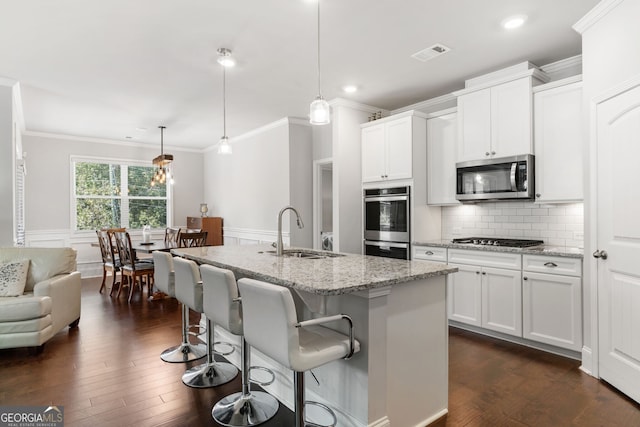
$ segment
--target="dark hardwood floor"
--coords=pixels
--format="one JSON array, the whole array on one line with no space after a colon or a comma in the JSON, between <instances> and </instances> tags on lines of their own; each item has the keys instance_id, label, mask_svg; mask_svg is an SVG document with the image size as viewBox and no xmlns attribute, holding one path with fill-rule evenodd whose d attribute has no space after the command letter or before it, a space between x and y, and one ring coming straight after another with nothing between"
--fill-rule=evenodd
<instances>
[{"instance_id":1,"label":"dark hardwood floor","mask_svg":"<svg viewBox=\"0 0 640 427\"><path fill-rule=\"evenodd\" d=\"M64 405L65 426L217 426L210 414L213 403L240 388L239 376L229 384L213 389L192 389L183 385L180 379L186 365L163 363L159 357L160 351L180 341L180 311L176 300L148 301L137 292L129 305L124 296L118 300L98 292L98 279L83 279L82 316L79 328L69 332L65 329L48 342L42 354L34 356L24 349L0 350L0 405ZM439 426L640 426L640 407L609 386L581 372L576 361L451 328L450 335L450 369L449 414L433 425ZM294 417L282 404L277 416L264 426L292 426Z\"/></svg>"}]
</instances>

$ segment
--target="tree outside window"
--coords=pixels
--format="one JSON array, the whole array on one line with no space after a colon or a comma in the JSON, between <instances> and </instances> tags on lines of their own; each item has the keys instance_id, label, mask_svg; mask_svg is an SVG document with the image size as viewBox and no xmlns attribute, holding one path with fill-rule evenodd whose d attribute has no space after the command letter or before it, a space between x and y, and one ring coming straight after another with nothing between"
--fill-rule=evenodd
<instances>
[{"instance_id":1,"label":"tree outside window","mask_svg":"<svg viewBox=\"0 0 640 427\"><path fill-rule=\"evenodd\" d=\"M161 185L151 186L150 183L155 171L154 167L131 164L121 164L105 161L94 161L74 160L73 164L75 221L76 230L94 230L106 227L123 227L131 229L140 229L147 224L154 228L165 228L168 223L168 211L169 201L167 185Z\"/></svg>"}]
</instances>

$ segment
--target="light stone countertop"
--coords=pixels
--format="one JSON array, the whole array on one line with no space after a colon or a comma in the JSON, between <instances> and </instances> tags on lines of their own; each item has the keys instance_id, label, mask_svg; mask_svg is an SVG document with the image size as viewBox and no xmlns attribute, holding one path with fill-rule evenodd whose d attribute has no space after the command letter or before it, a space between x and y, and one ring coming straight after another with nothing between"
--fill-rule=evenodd
<instances>
[{"instance_id":1,"label":"light stone countertop","mask_svg":"<svg viewBox=\"0 0 640 427\"><path fill-rule=\"evenodd\" d=\"M320 295L337 295L401 284L412 281L456 272L457 268L447 266L446 264L421 261L411 261L351 254L339 254L342 256L317 259L310 259L287 257L277 257L272 253L266 253L275 249L269 245L235 245L233 246L215 246L173 249L170 253L204 264L208 264L233 271L237 279L246 277L264 281ZM303 249L320 255L327 252Z\"/></svg>"},{"instance_id":2,"label":"light stone countertop","mask_svg":"<svg viewBox=\"0 0 640 427\"><path fill-rule=\"evenodd\" d=\"M461 249L486 251L495 252L505 252L532 255L543 255L583 259L583 249L574 247L563 247L548 245L542 245L525 248L518 248L499 246L464 244L453 243L449 240L435 240L423 242L413 242L412 246L424 246L441 247Z\"/></svg>"}]
</instances>

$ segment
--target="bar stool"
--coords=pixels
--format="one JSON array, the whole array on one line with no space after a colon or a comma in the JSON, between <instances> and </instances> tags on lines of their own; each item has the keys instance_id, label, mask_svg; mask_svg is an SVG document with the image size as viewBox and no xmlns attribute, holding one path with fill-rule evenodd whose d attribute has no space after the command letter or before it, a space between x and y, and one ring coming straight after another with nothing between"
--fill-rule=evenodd
<instances>
[{"instance_id":1,"label":"bar stool","mask_svg":"<svg viewBox=\"0 0 640 427\"><path fill-rule=\"evenodd\" d=\"M235 335L241 336L242 382L242 391L227 396L216 403L212 410L212 415L217 423L227 426L252 426L260 424L272 418L277 412L279 405L277 399L267 393L260 391L251 391L249 378L250 366L250 348L243 337L243 318L241 301L239 297L237 284L233 272L208 265L201 265L200 269L203 282L204 308L207 318L212 318L214 322Z\"/></svg>"},{"instance_id":2,"label":"bar stool","mask_svg":"<svg viewBox=\"0 0 640 427\"><path fill-rule=\"evenodd\" d=\"M173 363L181 363L188 362L199 359L206 356L206 347L203 343L195 344L190 343L189 338L189 307L185 304L181 304L182 316L182 342L180 345L168 348L161 353L161 359L166 362ZM152 255L155 267L154 272L154 283L159 290L171 297L175 298L175 275L173 261L173 257L167 252L154 251Z\"/></svg>"},{"instance_id":3,"label":"bar stool","mask_svg":"<svg viewBox=\"0 0 640 427\"><path fill-rule=\"evenodd\" d=\"M352 321L349 316L342 314L298 322L294 301L290 291L285 287L245 278L238 281L239 290L242 297L243 317L243 327L246 340L252 346L278 362L294 371L294 380L295 400L294 404L296 427L305 427L305 403L321 407L328 411L335 421L335 415L331 409L316 402L305 402L304 372L338 359L350 359L360 348L359 342L354 339ZM344 319L350 327L348 336L319 325Z\"/></svg>"},{"instance_id":4,"label":"bar stool","mask_svg":"<svg viewBox=\"0 0 640 427\"><path fill-rule=\"evenodd\" d=\"M206 337L207 361L188 370L182 375L182 380L185 385L196 388L205 388L217 386L231 381L238 373L237 368L228 362L215 362L213 352L213 323L207 315ZM196 312L203 313L203 288L199 270L197 264L193 261L175 257L174 261L176 286L175 291L177 299Z\"/></svg>"}]
</instances>

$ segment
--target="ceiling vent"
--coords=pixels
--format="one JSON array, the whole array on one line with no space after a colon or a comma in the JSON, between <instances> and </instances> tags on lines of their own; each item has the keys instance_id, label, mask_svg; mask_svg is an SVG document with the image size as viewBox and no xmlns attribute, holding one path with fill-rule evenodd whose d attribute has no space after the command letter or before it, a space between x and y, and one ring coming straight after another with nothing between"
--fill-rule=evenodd
<instances>
[{"instance_id":1,"label":"ceiling vent","mask_svg":"<svg viewBox=\"0 0 640 427\"><path fill-rule=\"evenodd\" d=\"M412 55L411 56L416 59L420 61L425 62L434 58L450 51L451 49L441 44L436 44L431 46Z\"/></svg>"}]
</instances>

